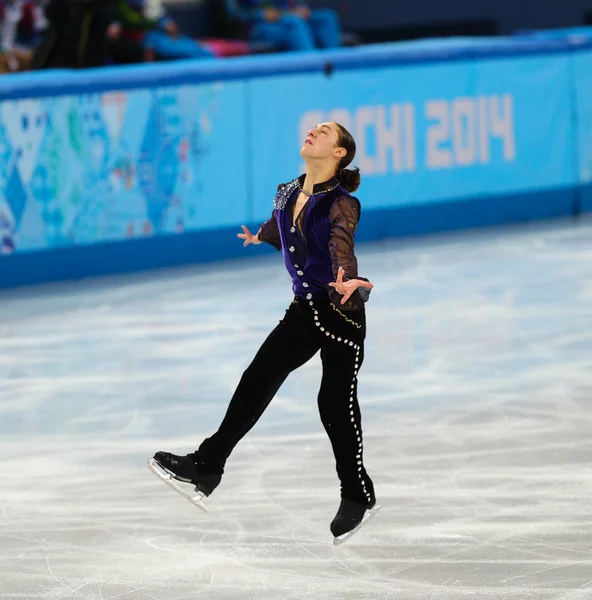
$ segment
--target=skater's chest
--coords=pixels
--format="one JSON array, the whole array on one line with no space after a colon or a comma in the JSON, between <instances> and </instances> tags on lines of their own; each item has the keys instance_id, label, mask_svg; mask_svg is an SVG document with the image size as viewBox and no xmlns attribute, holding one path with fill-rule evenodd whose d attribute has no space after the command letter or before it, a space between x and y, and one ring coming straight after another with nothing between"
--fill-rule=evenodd
<instances>
[{"instance_id":1,"label":"skater's chest","mask_svg":"<svg viewBox=\"0 0 592 600\"><path fill-rule=\"evenodd\" d=\"M309 196L301 192L296 192L290 199L279 218L280 229L285 239L297 242L304 242L309 241L313 243L321 238L325 238L329 234L328 204L327 199L324 195L316 196Z\"/></svg>"}]
</instances>

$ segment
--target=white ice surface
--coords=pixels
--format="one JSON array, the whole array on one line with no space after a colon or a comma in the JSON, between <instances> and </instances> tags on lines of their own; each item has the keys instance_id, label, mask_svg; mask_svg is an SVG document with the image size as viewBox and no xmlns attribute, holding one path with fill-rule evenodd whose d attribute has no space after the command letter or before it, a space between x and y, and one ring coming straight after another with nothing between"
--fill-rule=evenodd
<instances>
[{"instance_id":1,"label":"white ice surface","mask_svg":"<svg viewBox=\"0 0 592 600\"><path fill-rule=\"evenodd\" d=\"M359 246L360 272L376 284L368 308L367 358L360 373L366 460L383 510L345 545L334 548L328 526L338 506L338 488L330 447L317 416L316 397L321 368L317 357L288 379L266 414L231 456L223 482L208 502L210 513L205 515L158 480L144 465L156 449L187 453L216 428L241 372L291 300L289 282L279 256L99 281L50 286L0 293L0 599L87 600L251 600L457 600L592 599L592 225L583 223L462 235L449 238Z\"/></svg>"}]
</instances>

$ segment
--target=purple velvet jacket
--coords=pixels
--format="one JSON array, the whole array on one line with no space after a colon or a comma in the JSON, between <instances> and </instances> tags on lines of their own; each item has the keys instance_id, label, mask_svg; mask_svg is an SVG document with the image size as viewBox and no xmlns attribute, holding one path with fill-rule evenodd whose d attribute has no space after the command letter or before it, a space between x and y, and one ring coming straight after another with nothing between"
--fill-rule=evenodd
<instances>
[{"instance_id":1,"label":"purple velvet jacket","mask_svg":"<svg viewBox=\"0 0 592 600\"><path fill-rule=\"evenodd\" d=\"M341 186L336 178L314 186L313 193L298 216L297 223L293 226L294 206L304 180L303 176L288 183L280 185L274 201L274 209L271 218L260 227L259 239L282 251L286 267L292 279L294 295L304 299L315 300L329 300L342 310L360 310L368 299L370 290L359 287L346 304L341 304L342 296L327 284L336 280L339 266L345 270L344 279L365 279L358 276L357 260L354 253L354 238L361 211L360 202Z\"/></svg>"}]
</instances>

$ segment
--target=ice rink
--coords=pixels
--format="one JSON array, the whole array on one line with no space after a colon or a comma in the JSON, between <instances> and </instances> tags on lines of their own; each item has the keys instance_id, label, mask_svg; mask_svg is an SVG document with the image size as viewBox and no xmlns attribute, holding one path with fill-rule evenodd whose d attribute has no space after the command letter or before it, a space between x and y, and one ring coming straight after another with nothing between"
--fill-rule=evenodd
<instances>
[{"instance_id":1,"label":"ice rink","mask_svg":"<svg viewBox=\"0 0 592 600\"><path fill-rule=\"evenodd\" d=\"M161 482L146 468L146 461L157 449L188 453L218 426L239 376L291 300L290 283L279 255L256 257L258 248L245 248L245 261L0 293L0 599L87 600L381 600L580 600L592 598L592 224L582 222L501 230L358 246L360 273L375 284L368 307L368 338L359 387L364 426L366 463L383 510L348 543L334 548L328 526L340 502L330 446L317 416L316 395L321 373L318 356L291 377L256 427L237 448L205 515Z\"/></svg>"}]
</instances>

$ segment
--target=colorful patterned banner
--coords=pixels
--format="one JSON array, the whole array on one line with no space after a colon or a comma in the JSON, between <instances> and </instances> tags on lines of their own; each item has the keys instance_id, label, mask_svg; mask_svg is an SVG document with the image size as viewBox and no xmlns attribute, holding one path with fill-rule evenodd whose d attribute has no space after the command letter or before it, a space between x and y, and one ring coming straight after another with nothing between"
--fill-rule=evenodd
<instances>
[{"instance_id":1,"label":"colorful patterned banner","mask_svg":"<svg viewBox=\"0 0 592 600\"><path fill-rule=\"evenodd\" d=\"M113 241L227 225L246 218L246 178L244 160L245 134L244 83L228 83L28 100L6 101L0 105L0 234L2 253Z\"/></svg>"}]
</instances>

